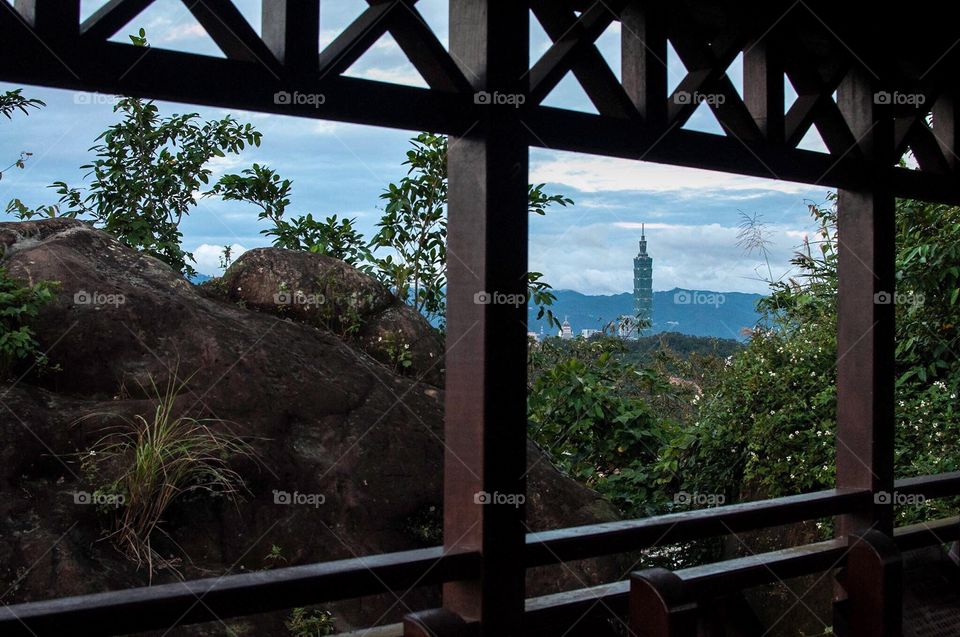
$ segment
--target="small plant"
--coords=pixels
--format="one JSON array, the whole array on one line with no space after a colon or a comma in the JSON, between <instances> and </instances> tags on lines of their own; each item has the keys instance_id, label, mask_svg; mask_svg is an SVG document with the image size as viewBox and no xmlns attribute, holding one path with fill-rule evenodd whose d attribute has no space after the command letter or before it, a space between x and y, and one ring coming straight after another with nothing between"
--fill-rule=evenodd
<instances>
[{"instance_id":1,"label":"small plant","mask_svg":"<svg viewBox=\"0 0 960 637\"><path fill-rule=\"evenodd\" d=\"M24 286L9 277L4 269L0 267L0 374L4 379L12 372L15 365L22 361L31 361L39 368L46 368L48 361L46 355L42 352L32 330L27 324L27 319L37 316L39 309L53 298L54 283L40 282L31 286Z\"/></svg>"},{"instance_id":2,"label":"small plant","mask_svg":"<svg viewBox=\"0 0 960 637\"><path fill-rule=\"evenodd\" d=\"M224 245L221 254L219 258L219 264L221 269L225 270L229 268L232 262L232 246L228 245Z\"/></svg>"},{"instance_id":3,"label":"small plant","mask_svg":"<svg viewBox=\"0 0 960 637\"><path fill-rule=\"evenodd\" d=\"M175 402L188 381L177 382L175 373L162 389L151 379L145 390L155 396L155 410L146 416L119 417L121 422L93 445L86 458L90 475L107 477L108 481L102 491L122 496L123 505L118 510L115 528L111 536L121 550L140 566L145 563L152 575L154 565L171 566L169 562L162 561L152 547L153 537L170 505L187 494L199 492L236 499L245 489L243 478L228 466L228 459L239 456L257 458L250 445L230 433L220 432L227 424L219 419L201 419L177 413Z\"/></svg>"},{"instance_id":4,"label":"small plant","mask_svg":"<svg viewBox=\"0 0 960 637\"><path fill-rule=\"evenodd\" d=\"M413 363L411 354L408 343L404 342L403 335L398 332L389 331L383 336L377 338L381 343L390 363L396 372L401 372L411 367Z\"/></svg>"},{"instance_id":5,"label":"small plant","mask_svg":"<svg viewBox=\"0 0 960 637\"><path fill-rule=\"evenodd\" d=\"M285 624L290 633L296 637L321 637L334 634L336 630L332 613L325 610L310 610L298 607L293 609L290 617Z\"/></svg>"},{"instance_id":6,"label":"small plant","mask_svg":"<svg viewBox=\"0 0 960 637\"><path fill-rule=\"evenodd\" d=\"M264 556L264 561L268 564L267 569L287 563L288 561L284 555L283 557L283 549L278 545L272 543L270 550L267 555Z\"/></svg>"}]
</instances>

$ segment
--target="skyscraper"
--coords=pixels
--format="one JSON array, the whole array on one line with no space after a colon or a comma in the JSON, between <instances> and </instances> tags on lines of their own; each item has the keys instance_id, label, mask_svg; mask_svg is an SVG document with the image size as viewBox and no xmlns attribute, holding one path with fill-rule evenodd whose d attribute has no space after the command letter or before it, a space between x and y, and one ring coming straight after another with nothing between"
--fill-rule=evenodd
<instances>
[{"instance_id":1,"label":"skyscraper","mask_svg":"<svg viewBox=\"0 0 960 637\"><path fill-rule=\"evenodd\" d=\"M651 325L653 316L652 311L653 296L652 291L652 259L647 253L647 242L645 238L645 231L644 224L642 224L641 237L639 244L639 252L634 261L634 304L635 316Z\"/></svg>"}]
</instances>

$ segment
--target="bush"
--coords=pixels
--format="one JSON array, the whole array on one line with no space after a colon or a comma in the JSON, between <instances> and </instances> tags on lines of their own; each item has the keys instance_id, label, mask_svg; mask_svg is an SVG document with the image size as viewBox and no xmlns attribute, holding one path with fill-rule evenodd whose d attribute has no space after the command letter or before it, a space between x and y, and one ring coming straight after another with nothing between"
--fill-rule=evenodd
<instances>
[{"instance_id":1,"label":"bush","mask_svg":"<svg viewBox=\"0 0 960 637\"><path fill-rule=\"evenodd\" d=\"M46 367L48 362L46 355L42 352L28 321L37 315L42 306L52 300L55 283L40 282L31 286L23 286L11 278L4 269L0 267L0 374L4 380L8 379L20 362L30 362L34 366L42 369Z\"/></svg>"}]
</instances>

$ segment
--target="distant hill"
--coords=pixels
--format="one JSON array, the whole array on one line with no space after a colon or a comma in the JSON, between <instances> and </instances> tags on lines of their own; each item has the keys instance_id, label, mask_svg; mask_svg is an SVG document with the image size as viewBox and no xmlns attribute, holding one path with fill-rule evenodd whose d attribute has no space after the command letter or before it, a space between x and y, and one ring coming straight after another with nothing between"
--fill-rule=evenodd
<instances>
[{"instance_id":1,"label":"distant hill","mask_svg":"<svg viewBox=\"0 0 960 637\"><path fill-rule=\"evenodd\" d=\"M740 331L755 325L759 317L755 309L756 303L762 296L758 294L731 292L693 291L676 288L668 291L655 291L653 302L653 327L651 333L674 332L690 335L745 340ZM569 290L559 290L555 292L557 299L552 308L555 316L562 321L566 317L577 336L582 329L599 329L621 315L633 315L633 297L631 293L612 295L587 295ZM545 333L551 333L545 321L535 322L537 309L531 305L528 322L530 331L539 332L542 324Z\"/></svg>"}]
</instances>

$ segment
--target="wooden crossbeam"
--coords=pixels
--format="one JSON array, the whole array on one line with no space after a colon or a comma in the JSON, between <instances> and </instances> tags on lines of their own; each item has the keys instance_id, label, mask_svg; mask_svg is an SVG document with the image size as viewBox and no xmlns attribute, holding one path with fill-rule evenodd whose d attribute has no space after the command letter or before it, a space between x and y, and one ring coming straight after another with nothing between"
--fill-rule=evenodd
<instances>
[{"instance_id":1,"label":"wooden crossbeam","mask_svg":"<svg viewBox=\"0 0 960 637\"><path fill-rule=\"evenodd\" d=\"M669 106L671 124L682 127L700 104L699 95L703 96L708 105L727 134L745 141L753 141L763 138L763 134L726 73L727 69L743 48L744 42L739 34L725 34L719 41L709 45L687 33L678 32L670 38L678 55L689 72L690 83L682 81L672 96Z\"/></svg>"},{"instance_id":2,"label":"wooden crossbeam","mask_svg":"<svg viewBox=\"0 0 960 637\"><path fill-rule=\"evenodd\" d=\"M262 38L274 56L286 69L295 73L309 73L317 71L319 62L318 45L320 17L320 0L262 0Z\"/></svg>"},{"instance_id":3,"label":"wooden crossbeam","mask_svg":"<svg viewBox=\"0 0 960 637\"><path fill-rule=\"evenodd\" d=\"M601 114L625 118L636 116L638 112L633 102L595 45L596 37L590 43L582 40L576 57L567 69L560 67L554 72L558 82L568 70L571 70L593 104ZM530 4L535 16L553 42L557 43L566 38L580 26L583 16L577 17L572 8L568 4L554 0L535 0ZM545 83L541 86L536 86L538 80L533 79L534 90L530 97L537 103L541 102L555 86ZM606 8L613 10L613 6L606 4ZM545 73L545 69L539 69L537 73Z\"/></svg>"},{"instance_id":4,"label":"wooden crossbeam","mask_svg":"<svg viewBox=\"0 0 960 637\"><path fill-rule=\"evenodd\" d=\"M110 0L82 22L80 29L81 37L88 40L108 40L154 2L154 0Z\"/></svg>"},{"instance_id":5,"label":"wooden crossbeam","mask_svg":"<svg viewBox=\"0 0 960 637\"><path fill-rule=\"evenodd\" d=\"M402 3L392 11L388 21L388 30L409 60L431 88L442 91L453 92L472 92L472 87L470 82L413 5L413 3Z\"/></svg>"},{"instance_id":6,"label":"wooden crossbeam","mask_svg":"<svg viewBox=\"0 0 960 637\"><path fill-rule=\"evenodd\" d=\"M262 64L276 74L279 68L279 63L273 53L230 0L182 0L203 28L228 58L243 61L253 61Z\"/></svg>"},{"instance_id":7,"label":"wooden crossbeam","mask_svg":"<svg viewBox=\"0 0 960 637\"><path fill-rule=\"evenodd\" d=\"M80 0L15 0L14 7L28 24L32 27L37 35L43 38L74 38L78 35L79 29Z\"/></svg>"},{"instance_id":8,"label":"wooden crossbeam","mask_svg":"<svg viewBox=\"0 0 960 637\"><path fill-rule=\"evenodd\" d=\"M389 13L397 9L398 1L376 3L370 6L329 44L319 55L319 70L321 78L331 75L340 75L356 62L387 30Z\"/></svg>"}]
</instances>

